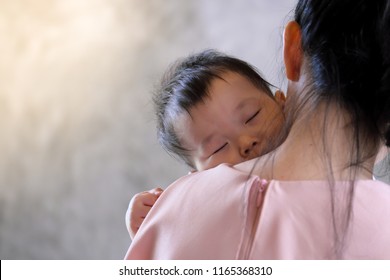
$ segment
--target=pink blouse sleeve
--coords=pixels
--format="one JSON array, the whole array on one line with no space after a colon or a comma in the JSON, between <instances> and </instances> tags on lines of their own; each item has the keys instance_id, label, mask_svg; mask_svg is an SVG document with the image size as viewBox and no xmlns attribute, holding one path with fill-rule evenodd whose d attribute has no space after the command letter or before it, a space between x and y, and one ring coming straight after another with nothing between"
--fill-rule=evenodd
<instances>
[{"instance_id":1,"label":"pink blouse sleeve","mask_svg":"<svg viewBox=\"0 0 390 280\"><path fill-rule=\"evenodd\" d=\"M243 258L247 255L252 235L254 223L265 190L266 182L255 176L251 176L238 172L226 165L221 165L212 171L206 171L199 173L188 175L180 179L167 188L149 213L132 243L126 255L125 259L230 259Z\"/></svg>"}]
</instances>

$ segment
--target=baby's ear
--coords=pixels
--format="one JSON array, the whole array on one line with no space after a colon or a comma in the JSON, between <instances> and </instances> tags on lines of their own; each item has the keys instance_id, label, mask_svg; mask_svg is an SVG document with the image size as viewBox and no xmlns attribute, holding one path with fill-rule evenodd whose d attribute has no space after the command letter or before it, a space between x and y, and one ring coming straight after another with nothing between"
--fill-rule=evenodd
<instances>
[{"instance_id":1,"label":"baby's ear","mask_svg":"<svg viewBox=\"0 0 390 280\"><path fill-rule=\"evenodd\" d=\"M285 103L286 99L286 97L284 93L280 90L277 90L275 93L275 99L278 104L283 108L284 108Z\"/></svg>"}]
</instances>

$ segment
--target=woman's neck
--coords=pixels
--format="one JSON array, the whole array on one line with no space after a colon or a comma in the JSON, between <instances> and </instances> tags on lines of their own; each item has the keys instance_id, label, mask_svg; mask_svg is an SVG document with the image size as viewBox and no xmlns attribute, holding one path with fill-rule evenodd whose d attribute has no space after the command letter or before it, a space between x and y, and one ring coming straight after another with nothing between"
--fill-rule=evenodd
<instances>
[{"instance_id":1,"label":"woman's neck","mask_svg":"<svg viewBox=\"0 0 390 280\"><path fill-rule=\"evenodd\" d=\"M260 158L252 172L266 179L289 180L328 180L331 178L335 180L366 179L371 179L375 157L370 157L359 164L359 168L351 167L351 155L353 147L351 139L352 135L347 114L340 114L341 109L331 105L321 105L313 112L308 114L304 113L299 114L301 117L294 121L288 136L285 141L274 151ZM253 165L255 161L242 164L239 169L243 168L248 171Z\"/></svg>"}]
</instances>

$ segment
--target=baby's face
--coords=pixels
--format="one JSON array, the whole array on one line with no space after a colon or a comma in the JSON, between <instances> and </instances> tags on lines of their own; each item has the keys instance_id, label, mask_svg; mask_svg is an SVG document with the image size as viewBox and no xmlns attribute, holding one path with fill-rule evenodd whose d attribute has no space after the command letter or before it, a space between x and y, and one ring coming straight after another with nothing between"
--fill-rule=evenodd
<instances>
[{"instance_id":1,"label":"baby's face","mask_svg":"<svg viewBox=\"0 0 390 280\"><path fill-rule=\"evenodd\" d=\"M214 167L222 163L237 164L254 158L268 152L269 142L279 135L284 121L283 106L284 101L279 98L274 99L254 86L248 79L236 73L228 72L222 75L223 79L214 79L209 89L209 98L191 109L188 114L183 113L174 127L183 147L189 150L196 169L200 171Z\"/></svg>"}]
</instances>

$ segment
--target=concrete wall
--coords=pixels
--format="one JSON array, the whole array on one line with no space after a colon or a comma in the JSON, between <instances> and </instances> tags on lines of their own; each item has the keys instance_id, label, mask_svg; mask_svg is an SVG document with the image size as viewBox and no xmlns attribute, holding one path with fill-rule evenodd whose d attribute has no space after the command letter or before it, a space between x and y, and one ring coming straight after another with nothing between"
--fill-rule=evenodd
<instances>
[{"instance_id":1,"label":"concrete wall","mask_svg":"<svg viewBox=\"0 0 390 280\"><path fill-rule=\"evenodd\" d=\"M282 27L287 21L295 0L212 0L183 1L179 0L37 0L33 1L5 0L0 2L0 226L0 259L122 259L130 241L124 224L124 215L130 198L137 192L160 185L165 186L187 172L186 168L167 155L156 142L150 91L168 64L178 57L206 48L216 48L246 60L260 68L267 79L276 85L283 86L281 56Z\"/></svg>"}]
</instances>

